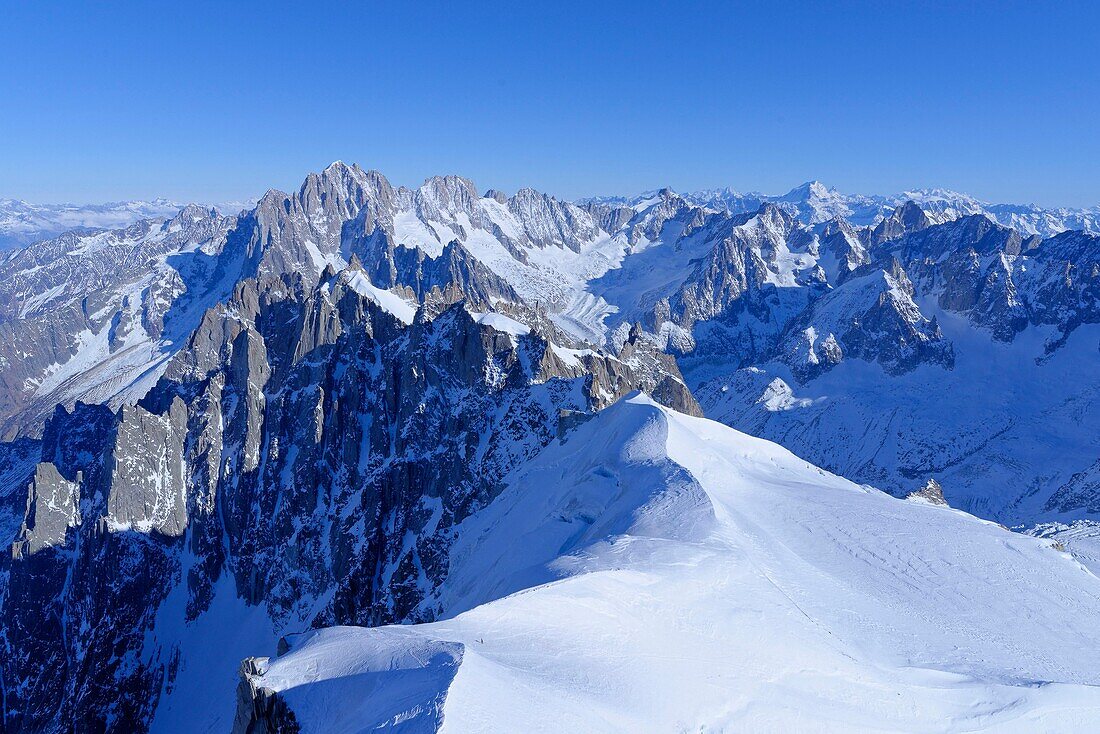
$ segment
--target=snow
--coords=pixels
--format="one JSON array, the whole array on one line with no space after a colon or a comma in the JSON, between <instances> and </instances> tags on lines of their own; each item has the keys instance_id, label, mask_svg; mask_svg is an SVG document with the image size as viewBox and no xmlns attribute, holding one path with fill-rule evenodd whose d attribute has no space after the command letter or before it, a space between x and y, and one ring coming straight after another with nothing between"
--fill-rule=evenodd
<instances>
[{"instance_id":1,"label":"snow","mask_svg":"<svg viewBox=\"0 0 1100 734\"><path fill-rule=\"evenodd\" d=\"M19 318L25 318L34 311L64 294L68 286L63 282L39 292L25 301L20 307Z\"/></svg>"},{"instance_id":2,"label":"snow","mask_svg":"<svg viewBox=\"0 0 1100 734\"><path fill-rule=\"evenodd\" d=\"M560 346L551 342L549 345L554 354L566 365L570 367L580 367L583 363L583 357L596 355L597 353L590 349L577 349Z\"/></svg>"},{"instance_id":3,"label":"snow","mask_svg":"<svg viewBox=\"0 0 1100 734\"><path fill-rule=\"evenodd\" d=\"M605 273L589 282L587 286L592 293L613 305L612 309L622 321L634 321L639 319L661 299L670 295L691 275L697 260L711 250L715 243L700 232L678 240L675 252L662 243L640 243L613 263Z\"/></svg>"},{"instance_id":4,"label":"snow","mask_svg":"<svg viewBox=\"0 0 1100 734\"><path fill-rule=\"evenodd\" d=\"M75 336L72 356L63 363L52 365L38 382L34 391L35 398L44 403L69 403L77 399L93 402L110 402L115 405L136 402L156 383L166 367L174 348L170 340L154 340L144 329L135 299L124 296L119 310L129 318L130 330L124 333L121 343L112 344L110 324L104 324L96 334L87 328Z\"/></svg>"},{"instance_id":5,"label":"snow","mask_svg":"<svg viewBox=\"0 0 1100 734\"><path fill-rule=\"evenodd\" d=\"M417 307L391 291L379 288L371 283L363 272L354 272L349 279L348 285L361 295L366 296L402 322L407 325L412 323L415 317Z\"/></svg>"},{"instance_id":6,"label":"snow","mask_svg":"<svg viewBox=\"0 0 1100 734\"><path fill-rule=\"evenodd\" d=\"M471 315L478 324L490 326L500 332L508 334L514 337L524 336L530 333L530 328L514 319L503 314L492 312L483 313L475 312L471 312Z\"/></svg>"},{"instance_id":7,"label":"snow","mask_svg":"<svg viewBox=\"0 0 1100 734\"><path fill-rule=\"evenodd\" d=\"M508 209L494 199L485 197L479 200L479 205L493 223L499 227L505 236L515 241L520 241L523 237L523 228Z\"/></svg>"},{"instance_id":8,"label":"snow","mask_svg":"<svg viewBox=\"0 0 1100 734\"><path fill-rule=\"evenodd\" d=\"M945 338L953 345L955 360L951 370L928 364L902 375L887 375L879 365L851 358L796 390L804 401L790 410L754 414L745 407L759 401L766 385L777 377L796 385L786 367L772 363L759 365L757 381L742 383L738 374L715 374L705 365L682 364L687 382L708 417L782 443L800 455L828 469L901 495L917 489L933 476L942 485L946 499L953 506L1011 526L1050 521L1069 522L1079 517L1062 515L1044 507L1053 492L1100 456L1100 388L1082 383L1082 375L1096 373L1100 325L1080 326L1051 358L1037 364L1050 329L1030 327L1010 343L999 342L961 316L940 308L932 296L918 302L922 313L936 318ZM866 287L846 289L851 297L846 301L830 295L818 303L818 329L834 329L868 303L886 282L880 275L866 277Z\"/></svg>"},{"instance_id":9,"label":"snow","mask_svg":"<svg viewBox=\"0 0 1100 734\"><path fill-rule=\"evenodd\" d=\"M410 247L417 247L433 258L442 254L444 243L440 242L438 235L418 217L416 211L412 209L406 209L395 213L393 220L395 243Z\"/></svg>"},{"instance_id":10,"label":"snow","mask_svg":"<svg viewBox=\"0 0 1100 734\"><path fill-rule=\"evenodd\" d=\"M403 721L441 731L855 731L1080 730L1100 716L1100 580L1046 540L1023 536L949 508L905 502L829 474L778 446L706 420L682 416L637 395L611 407L512 475L499 498L459 526L448 579L435 600L453 617L431 624L370 629L342 628L316 631L297 639L290 653L269 661L258 683L280 692L306 732L356 732Z\"/></svg>"},{"instance_id":11,"label":"snow","mask_svg":"<svg viewBox=\"0 0 1100 734\"><path fill-rule=\"evenodd\" d=\"M325 268L331 265L333 269L339 271L346 267L348 263L339 254L329 253L323 253L315 242L306 239L303 244L311 261L318 272L323 272Z\"/></svg>"},{"instance_id":12,"label":"snow","mask_svg":"<svg viewBox=\"0 0 1100 734\"><path fill-rule=\"evenodd\" d=\"M1095 574L1100 574L1100 523L1095 520L1077 520L1071 523L1043 523L1028 532L1039 537L1051 539L1067 548L1075 558Z\"/></svg>"},{"instance_id":13,"label":"snow","mask_svg":"<svg viewBox=\"0 0 1100 734\"><path fill-rule=\"evenodd\" d=\"M778 376L771 381L757 402L770 412L776 412L808 407L815 401L805 398L796 398L790 386Z\"/></svg>"}]
</instances>

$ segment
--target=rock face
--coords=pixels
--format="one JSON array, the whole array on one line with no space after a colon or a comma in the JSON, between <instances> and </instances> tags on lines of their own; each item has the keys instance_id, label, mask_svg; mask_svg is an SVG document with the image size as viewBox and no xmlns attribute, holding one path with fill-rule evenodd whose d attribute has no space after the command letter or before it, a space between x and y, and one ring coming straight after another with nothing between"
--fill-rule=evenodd
<instances>
[{"instance_id":1,"label":"rock face","mask_svg":"<svg viewBox=\"0 0 1100 734\"><path fill-rule=\"evenodd\" d=\"M433 258L418 248L394 247L386 241L376 248L363 247L364 254L371 259L365 268L372 283L385 289L395 289L405 293L412 301L448 304L465 299L472 307L490 310L498 300L522 304L522 299L509 284L477 260L456 239L445 245L441 254ZM353 255L353 266L360 261ZM359 249L353 242L353 252Z\"/></svg>"},{"instance_id":2,"label":"rock face","mask_svg":"<svg viewBox=\"0 0 1100 734\"><path fill-rule=\"evenodd\" d=\"M8 729L61 730L56 722L77 721L85 728L144 729L155 709L159 691L173 682L177 649L145 644L158 624L158 610L170 594L186 594L185 623L207 614L220 579L229 579L241 599L264 610L275 629L430 620L433 610L421 604L445 575L451 528L494 497L505 474L556 437L561 412L597 410L641 386L683 410L700 412L671 359L635 336L616 355L564 347L506 315L473 313L463 301L444 306L435 316L422 307L409 324L351 285L355 273L327 271L316 283L303 275L240 282L229 302L208 312L155 388L137 404L119 410L79 404L72 413L61 409L48 421L27 494L27 510L9 561L0 638Z\"/></svg>"},{"instance_id":3,"label":"rock face","mask_svg":"<svg viewBox=\"0 0 1100 734\"><path fill-rule=\"evenodd\" d=\"M263 671L267 658L248 658L242 662L237 693L237 709L232 731L236 734L293 734L301 730L294 714L280 697L271 689L255 685L252 679Z\"/></svg>"},{"instance_id":4,"label":"rock face","mask_svg":"<svg viewBox=\"0 0 1100 734\"><path fill-rule=\"evenodd\" d=\"M1068 481L1057 489L1048 500L1044 509L1049 511L1070 514L1083 508L1087 512L1093 514L1100 514L1100 459L1089 467L1072 475Z\"/></svg>"},{"instance_id":5,"label":"rock face","mask_svg":"<svg viewBox=\"0 0 1100 734\"><path fill-rule=\"evenodd\" d=\"M65 544L67 531L80 525L80 486L82 478L78 472L77 481L70 482L60 475L55 465L45 462L36 465L34 476L28 489L27 512L16 543L12 548L13 559L32 554L50 546Z\"/></svg>"},{"instance_id":6,"label":"rock face","mask_svg":"<svg viewBox=\"0 0 1100 734\"><path fill-rule=\"evenodd\" d=\"M921 364L935 364L950 369L954 362L951 344L944 340L934 317L928 320L914 301L915 290L901 265L895 259L886 271L873 266L854 272L844 285L831 291L812 304L796 321L780 348L782 357L801 381L808 381L838 364L846 357L879 363L889 375L911 371Z\"/></svg>"}]
</instances>

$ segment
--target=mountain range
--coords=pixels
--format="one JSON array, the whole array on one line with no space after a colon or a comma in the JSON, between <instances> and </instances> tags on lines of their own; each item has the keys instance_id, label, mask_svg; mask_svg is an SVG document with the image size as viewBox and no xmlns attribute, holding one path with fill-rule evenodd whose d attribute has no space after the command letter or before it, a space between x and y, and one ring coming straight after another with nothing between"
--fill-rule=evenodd
<instances>
[{"instance_id":1,"label":"mountain range","mask_svg":"<svg viewBox=\"0 0 1100 734\"><path fill-rule=\"evenodd\" d=\"M887 197L848 197L814 182L782 195L659 192L567 202L527 188L508 196L457 176L433 177L416 189L395 187L380 173L336 162L289 193L271 191L238 213L189 204L111 228L84 225L0 259L0 528L13 550L0 564L0 685L6 731L359 731L399 722L413 730L932 729L1056 730L1080 726L1100 713L1094 635L1100 615L1100 299L1100 211L990 205L939 189Z\"/></svg>"},{"instance_id":2,"label":"mountain range","mask_svg":"<svg viewBox=\"0 0 1100 734\"><path fill-rule=\"evenodd\" d=\"M57 236L66 232L102 230L124 227L144 219L172 217L185 205L162 198L155 198L148 201L125 201L100 204L34 204L15 199L0 199L0 252L20 248L35 242ZM232 213L251 207L255 202L227 202L214 205L221 211Z\"/></svg>"},{"instance_id":3,"label":"mountain range","mask_svg":"<svg viewBox=\"0 0 1100 734\"><path fill-rule=\"evenodd\" d=\"M942 188L912 190L890 195L844 194L818 181L809 181L782 195L768 195L757 192L741 193L729 188L703 190L682 194L684 199L696 205L735 214L754 211L766 202L775 203L806 224L815 224L839 217L856 226L872 226L890 215L898 206L910 201L917 203L927 214L944 220L979 214L1024 233L1050 236L1066 230L1081 230L1100 234L1100 205L1088 208L1044 207L1033 204L1001 204L984 202L966 194ZM656 190L633 196L592 197L581 202L634 205L656 198L660 192Z\"/></svg>"},{"instance_id":4,"label":"mountain range","mask_svg":"<svg viewBox=\"0 0 1100 734\"><path fill-rule=\"evenodd\" d=\"M1026 233L1048 236L1067 230L1080 230L1100 234L1100 205L1088 208L1044 207L1032 204L990 204L963 193L944 189L921 189L890 195L844 194L817 181L802 184L783 195L768 195L757 192L741 193L729 188L702 190L681 194L685 200L702 207L734 213L752 212L765 202L776 202L807 223L821 222L836 217L841 217L858 226L869 226L888 216L893 209L907 201L917 201L926 212L945 218L954 218L974 214L983 214L1000 223ZM100 204L32 204L18 199L0 199L0 251L15 249L71 231L120 228L144 219L171 217L186 205L162 198L146 201L125 201ZM602 203L635 205L658 197L659 191L655 190L632 196L607 196L582 198L578 204ZM256 199L207 205L227 215L253 207Z\"/></svg>"}]
</instances>

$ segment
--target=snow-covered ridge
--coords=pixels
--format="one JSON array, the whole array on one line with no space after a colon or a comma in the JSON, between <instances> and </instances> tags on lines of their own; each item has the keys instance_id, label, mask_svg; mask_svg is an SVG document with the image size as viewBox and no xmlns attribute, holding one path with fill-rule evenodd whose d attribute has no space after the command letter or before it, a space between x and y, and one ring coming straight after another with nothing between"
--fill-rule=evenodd
<instances>
[{"instance_id":1,"label":"snow-covered ridge","mask_svg":"<svg viewBox=\"0 0 1100 734\"><path fill-rule=\"evenodd\" d=\"M706 420L682 416L635 396L607 409L514 474L501 497L461 525L451 556L451 572L435 600L453 617L430 624L369 629L340 627L293 636L289 653L253 663L249 686L282 702L303 731L356 732L399 722L423 731L583 731L764 730L867 731L1076 730L1100 714L1100 664L1093 653L1100 641L1100 580L1046 540L1024 537L951 509L895 499L822 471L777 446Z\"/></svg>"}]
</instances>

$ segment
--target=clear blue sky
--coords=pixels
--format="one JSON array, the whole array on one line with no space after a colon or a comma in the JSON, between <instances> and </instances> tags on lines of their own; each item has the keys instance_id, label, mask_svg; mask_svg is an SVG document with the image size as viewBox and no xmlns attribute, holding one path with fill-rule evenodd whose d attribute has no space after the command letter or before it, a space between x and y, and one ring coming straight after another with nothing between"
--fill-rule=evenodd
<instances>
[{"instance_id":1,"label":"clear blue sky","mask_svg":"<svg viewBox=\"0 0 1100 734\"><path fill-rule=\"evenodd\" d=\"M305 174L338 159L380 169L395 183L414 185L434 173L461 173L485 188L534 187L567 197L636 191L666 185L682 190L720 186L779 193L815 177L846 192L885 192L942 185L992 200L1075 205L1100 204L1100 12L1094 3L855 2L847 3L548 3L102 2L0 1L0 195L38 201L97 201L158 196L208 201L255 196L270 188L296 188Z\"/></svg>"}]
</instances>

